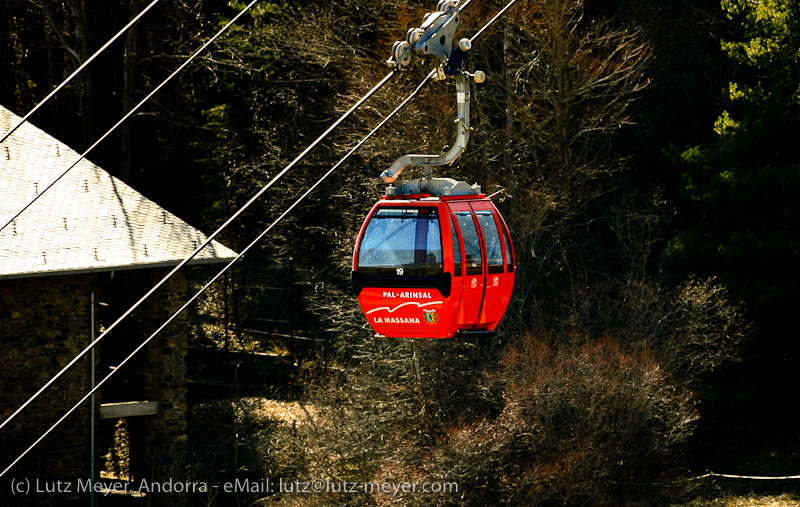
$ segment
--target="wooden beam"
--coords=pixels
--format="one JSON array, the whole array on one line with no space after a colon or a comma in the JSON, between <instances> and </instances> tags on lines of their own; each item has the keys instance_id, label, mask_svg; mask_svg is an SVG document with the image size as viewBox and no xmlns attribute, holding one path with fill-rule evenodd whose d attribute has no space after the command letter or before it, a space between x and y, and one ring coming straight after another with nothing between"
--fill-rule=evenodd
<instances>
[{"instance_id":1,"label":"wooden beam","mask_svg":"<svg viewBox=\"0 0 800 507\"><path fill-rule=\"evenodd\" d=\"M109 403L101 404L100 411L101 419L114 419L127 417L155 415L159 412L159 401L130 401L132 402Z\"/></svg>"}]
</instances>

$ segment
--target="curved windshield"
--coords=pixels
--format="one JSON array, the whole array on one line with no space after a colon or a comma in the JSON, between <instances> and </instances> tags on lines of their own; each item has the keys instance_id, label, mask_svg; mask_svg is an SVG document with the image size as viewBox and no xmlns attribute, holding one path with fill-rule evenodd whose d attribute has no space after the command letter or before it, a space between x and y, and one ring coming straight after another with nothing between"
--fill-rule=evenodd
<instances>
[{"instance_id":1,"label":"curved windshield","mask_svg":"<svg viewBox=\"0 0 800 507\"><path fill-rule=\"evenodd\" d=\"M369 221L359 248L357 270L362 275L401 277L432 277L441 275L443 271L443 261L440 230L437 209L433 207L397 208L384 207L378 209Z\"/></svg>"}]
</instances>

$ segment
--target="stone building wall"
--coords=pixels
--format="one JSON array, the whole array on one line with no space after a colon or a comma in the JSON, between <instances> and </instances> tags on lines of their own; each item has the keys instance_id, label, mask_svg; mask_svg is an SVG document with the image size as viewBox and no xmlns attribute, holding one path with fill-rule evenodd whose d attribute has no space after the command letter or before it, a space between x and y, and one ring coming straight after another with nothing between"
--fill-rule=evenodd
<instances>
[{"instance_id":1,"label":"stone building wall","mask_svg":"<svg viewBox=\"0 0 800 507\"><path fill-rule=\"evenodd\" d=\"M3 421L20 406L89 343L90 292L97 280L96 275L78 275L0 281L0 417ZM74 492L36 493L37 483L43 489L58 489L58 481L71 481L88 477L90 457L90 421L89 406L86 402L61 424L5 476L0 481L0 505L46 505L58 499L61 505L70 505L87 497ZM80 361L7 426L0 430L0 466L3 470L84 395L89 387L90 362L88 356ZM27 494L11 498L10 480L29 481Z\"/></svg>"},{"instance_id":2,"label":"stone building wall","mask_svg":"<svg viewBox=\"0 0 800 507\"><path fill-rule=\"evenodd\" d=\"M188 344L186 313L184 312L163 330L146 348L146 364L145 389L147 399L160 401L160 416L146 419L146 445L149 461L155 468L154 478L184 482L186 478L187 443L186 358ZM185 277L179 275L174 278L157 293L148 309L148 320L161 324L187 301L187 283ZM165 273L154 272L149 283L154 285Z\"/></svg>"},{"instance_id":3,"label":"stone building wall","mask_svg":"<svg viewBox=\"0 0 800 507\"><path fill-rule=\"evenodd\" d=\"M166 274L165 270L138 270L118 273L117 279L124 279L125 283L104 284L109 274L92 274L0 280L0 422L4 420L90 343L90 295L93 289L99 291L98 300L105 299L101 292L123 288L124 294L116 299L120 306L133 302ZM186 449L186 400L185 359L187 344L185 316L171 324L144 349L145 399L159 401L161 409L158 415L137 417L134 425L145 448L131 467L143 471L139 478L160 483L185 481ZM88 493L78 491L78 482L89 479L90 461L90 410L88 401L82 405L0 480L0 505L88 505ZM90 363L87 354L13 421L0 431L0 472L89 391ZM126 340L144 339L186 300L186 279L179 273L137 311L124 335ZM151 495L145 504L179 506L187 501L186 495ZM26 485L27 494L12 495L12 482ZM100 356L105 343L115 339L115 329L100 344ZM97 455L96 470L103 469L103 459ZM109 372L97 370L98 381ZM101 499L97 505L107 505Z\"/></svg>"}]
</instances>

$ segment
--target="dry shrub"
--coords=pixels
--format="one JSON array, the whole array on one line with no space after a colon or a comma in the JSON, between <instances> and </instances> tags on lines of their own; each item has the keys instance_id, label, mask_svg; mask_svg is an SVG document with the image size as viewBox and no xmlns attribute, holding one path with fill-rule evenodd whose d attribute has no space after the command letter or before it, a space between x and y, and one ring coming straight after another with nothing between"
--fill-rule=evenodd
<instances>
[{"instance_id":1,"label":"dry shrub","mask_svg":"<svg viewBox=\"0 0 800 507\"><path fill-rule=\"evenodd\" d=\"M610 336L595 341L575 336L570 344L556 347L541 338L526 336L505 351L499 370L488 380L500 386L502 409L498 416L456 427L443 435L421 462L406 467L406 472L418 475L421 468L429 481L454 481L460 484L460 495L406 496L405 505L611 505L642 492L640 484L658 480L674 466L682 446L692 434L696 414L690 392L674 384L645 348L625 346Z\"/></svg>"},{"instance_id":2,"label":"dry shrub","mask_svg":"<svg viewBox=\"0 0 800 507\"><path fill-rule=\"evenodd\" d=\"M725 367L741 360L742 348L752 332L752 325L748 319L743 304L732 298L726 286L713 277L692 277L671 288L666 288L651 278L612 279L575 289L561 298L568 300L558 304L559 295L555 294L545 303L556 309L547 324L558 330L559 335L569 337L579 329L598 336L611 332L623 342L642 343L656 355L660 364L675 378L688 383L696 393L707 390L708 386Z\"/></svg>"},{"instance_id":3,"label":"dry shrub","mask_svg":"<svg viewBox=\"0 0 800 507\"><path fill-rule=\"evenodd\" d=\"M362 481L455 484L458 490L434 493L336 494L310 497L305 495L283 496L282 501L307 505L528 505L613 505L640 494L651 497L652 487L642 488L641 484L655 482L670 474L694 429L696 413L691 393L673 381L643 344L624 343L609 335L595 340L576 334L568 340L527 335L510 344L494 360L485 344L472 345L455 342L372 342L371 351L341 384L327 386L315 394L317 414L291 436L302 453L307 480L321 477L336 481Z\"/></svg>"},{"instance_id":4,"label":"dry shrub","mask_svg":"<svg viewBox=\"0 0 800 507\"><path fill-rule=\"evenodd\" d=\"M348 344L351 360L329 366L337 371L326 378L318 374L307 386L307 399L315 410L290 430L277 434L273 446L289 451L287 455L296 465L292 480L309 481L321 478L338 487L345 482L362 484L368 482L401 484L424 481L427 474L421 465L450 429L493 413L491 400L482 393L484 375L491 362L492 345L452 340L370 340ZM382 505L399 501L407 504L410 500L401 496L372 492L344 493L335 489L330 492L319 494L284 494L278 499L288 505ZM430 495L422 495L418 500L431 499Z\"/></svg>"},{"instance_id":5,"label":"dry shrub","mask_svg":"<svg viewBox=\"0 0 800 507\"><path fill-rule=\"evenodd\" d=\"M664 326L665 332L660 336L656 334L658 348L664 358L665 364L679 376L692 383L693 387L698 388L708 381L710 374L717 372L724 364L742 360L739 354L742 345L749 337L752 331L752 326L745 315L743 303L732 302L726 287L712 277L705 279L689 279L677 289L670 310L665 319Z\"/></svg>"}]
</instances>

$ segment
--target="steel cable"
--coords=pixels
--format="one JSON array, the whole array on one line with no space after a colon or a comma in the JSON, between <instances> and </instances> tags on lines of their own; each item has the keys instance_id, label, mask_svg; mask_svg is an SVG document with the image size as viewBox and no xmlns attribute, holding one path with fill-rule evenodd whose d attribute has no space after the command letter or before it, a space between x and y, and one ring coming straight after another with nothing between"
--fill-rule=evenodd
<instances>
[{"instance_id":1,"label":"steel cable","mask_svg":"<svg viewBox=\"0 0 800 507\"><path fill-rule=\"evenodd\" d=\"M262 188L246 203L192 252L176 266L121 316L76 356L5 420L0 425L0 431L38 397L79 360L83 357L101 340L142 304L151 295L173 277L175 273L188 263L204 248L209 244L229 225L257 200L279 179L315 147L334 129L357 109L370 97L382 87L395 74L393 70L325 131L296 158ZM208 41L188 60L133 109L137 109L194 58L217 38L259 0L253 0L222 29L213 38ZM78 161L65 171L43 191L38 194L37 198L50 188L82 159L98 143L95 143ZM6 224L11 223L37 199L33 199L28 205ZM124 117L117 125L121 124L125 119Z\"/></svg>"},{"instance_id":2,"label":"steel cable","mask_svg":"<svg viewBox=\"0 0 800 507\"><path fill-rule=\"evenodd\" d=\"M208 245L226 228L260 197L279 179L284 175L312 149L318 144L338 125L361 105L394 75L396 71L392 71L366 95L332 125L295 159L262 188L246 203L238 210L191 253L176 266L102 333L76 356L22 405L4 421L0 425L0 431L12 420L47 389L70 368L125 319L137 309L140 305L169 280L184 266L189 262L204 248Z\"/></svg>"},{"instance_id":3,"label":"steel cable","mask_svg":"<svg viewBox=\"0 0 800 507\"><path fill-rule=\"evenodd\" d=\"M510 2L502 9L491 19L477 32L470 38L470 42L473 42L487 29L508 10L517 0L510 0Z\"/></svg>"},{"instance_id":4,"label":"steel cable","mask_svg":"<svg viewBox=\"0 0 800 507\"><path fill-rule=\"evenodd\" d=\"M341 159L299 197L277 218L233 259L226 264L218 273L199 290L182 306L177 310L157 329L148 337L101 380L82 398L76 403L59 419L19 456L0 473L0 478L4 475L17 463L32 450L83 403L99 390L102 385L119 370L196 300L252 248L258 243L301 202L321 184L376 132L386 124L390 119L407 105L436 74L435 70L427 76L409 96L364 137ZM89 348L101 338L99 337Z\"/></svg>"}]
</instances>

